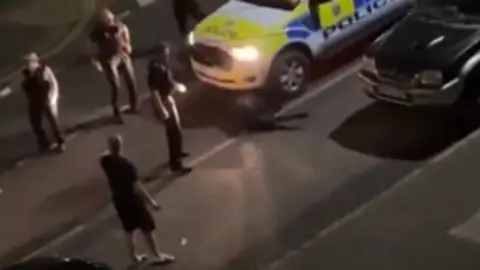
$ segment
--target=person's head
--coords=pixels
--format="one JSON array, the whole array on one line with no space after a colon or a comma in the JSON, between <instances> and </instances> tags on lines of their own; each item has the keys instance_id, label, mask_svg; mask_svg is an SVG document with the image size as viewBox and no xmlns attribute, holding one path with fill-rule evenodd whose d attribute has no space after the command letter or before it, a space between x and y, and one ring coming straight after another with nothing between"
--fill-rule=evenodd
<instances>
[{"instance_id":1,"label":"person's head","mask_svg":"<svg viewBox=\"0 0 480 270\"><path fill-rule=\"evenodd\" d=\"M113 25L115 22L115 15L108 9L102 9L99 14L99 18L102 24L107 25Z\"/></svg>"},{"instance_id":2,"label":"person's head","mask_svg":"<svg viewBox=\"0 0 480 270\"><path fill-rule=\"evenodd\" d=\"M168 44L163 42L158 45L158 52L155 57L157 57L155 58L163 63L169 62L168 61L170 53L170 48Z\"/></svg>"},{"instance_id":3,"label":"person's head","mask_svg":"<svg viewBox=\"0 0 480 270\"><path fill-rule=\"evenodd\" d=\"M37 54L33 52L31 52L24 56L25 64L26 68L30 71L33 71L37 69L40 65L40 60Z\"/></svg>"},{"instance_id":4,"label":"person's head","mask_svg":"<svg viewBox=\"0 0 480 270\"><path fill-rule=\"evenodd\" d=\"M121 135L117 134L115 135L113 135L108 138L108 149L110 153L110 154L117 155L121 154L123 146L123 140Z\"/></svg>"}]
</instances>

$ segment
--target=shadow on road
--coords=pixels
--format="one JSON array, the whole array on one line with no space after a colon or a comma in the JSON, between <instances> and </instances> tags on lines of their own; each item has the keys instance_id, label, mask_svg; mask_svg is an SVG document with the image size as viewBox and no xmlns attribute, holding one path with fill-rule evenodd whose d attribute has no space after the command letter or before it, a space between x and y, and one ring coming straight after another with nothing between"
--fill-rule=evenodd
<instances>
[{"instance_id":1,"label":"shadow on road","mask_svg":"<svg viewBox=\"0 0 480 270\"><path fill-rule=\"evenodd\" d=\"M369 155L384 158L415 161L427 159L444 150L453 143L463 138L480 126L480 121L458 117L454 117L445 110L435 109L418 109L402 107L383 103L375 103L359 111L349 118L330 134L330 138L344 147Z\"/></svg>"}]
</instances>

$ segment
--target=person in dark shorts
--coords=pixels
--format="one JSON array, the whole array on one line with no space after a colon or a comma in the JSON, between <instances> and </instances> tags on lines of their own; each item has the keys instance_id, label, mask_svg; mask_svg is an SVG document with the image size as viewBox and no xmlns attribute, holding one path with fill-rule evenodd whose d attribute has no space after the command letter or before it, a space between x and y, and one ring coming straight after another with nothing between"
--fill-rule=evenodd
<instances>
[{"instance_id":1,"label":"person in dark shorts","mask_svg":"<svg viewBox=\"0 0 480 270\"><path fill-rule=\"evenodd\" d=\"M129 96L130 107L129 111L133 113L138 112L138 96L134 68L131 57L132 50L130 34L128 26L120 20L114 16L110 10L105 9L100 12L100 20L95 26L90 35L90 39L92 43L92 63L97 70L103 72L106 76L111 88L111 102L115 119L117 119L119 123L123 123L119 106L118 101L120 89L120 76L124 79L126 84Z\"/></svg>"},{"instance_id":2,"label":"person in dark shorts","mask_svg":"<svg viewBox=\"0 0 480 270\"><path fill-rule=\"evenodd\" d=\"M154 235L154 231L156 228L152 215L147 207L146 203L150 204L154 209L159 210L159 206L146 189L138 180L138 175L135 167L122 153L123 144L121 135L115 135L108 138L108 152L102 156L100 161L101 166L107 177L112 196L113 203L123 228L126 233L128 250L132 259L135 264L140 263L146 260L146 255L141 255L137 254L135 231L141 231L151 252L155 257L155 263L167 263L172 262L176 259L171 255L159 252Z\"/></svg>"}]
</instances>

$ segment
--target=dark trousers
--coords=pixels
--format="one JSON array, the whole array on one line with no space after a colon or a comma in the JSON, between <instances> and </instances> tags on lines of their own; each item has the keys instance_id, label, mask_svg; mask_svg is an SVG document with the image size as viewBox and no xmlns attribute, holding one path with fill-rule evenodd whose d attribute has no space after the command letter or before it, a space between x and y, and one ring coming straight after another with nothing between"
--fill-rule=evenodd
<instances>
[{"instance_id":1,"label":"dark trousers","mask_svg":"<svg viewBox=\"0 0 480 270\"><path fill-rule=\"evenodd\" d=\"M186 0L182 1L178 0L175 0L173 4L174 11L174 15L177 22L180 33L184 36L188 34L187 20L188 20L189 16L198 22L204 19L206 16L200 8L198 4L195 0Z\"/></svg>"},{"instance_id":2,"label":"dark trousers","mask_svg":"<svg viewBox=\"0 0 480 270\"><path fill-rule=\"evenodd\" d=\"M115 116L120 116L120 109L118 103L118 99L121 85L120 82L120 76L122 76L126 84L127 90L128 90L130 106L132 110L138 110L138 96L136 86L135 74L133 65L130 56L123 55L121 56L116 56L106 61L101 61L102 67L109 83L111 88L111 101L113 112Z\"/></svg>"},{"instance_id":3,"label":"dark trousers","mask_svg":"<svg viewBox=\"0 0 480 270\"><path fill-rule=\"evenodd\" d=\"M321 28L319 15L318 12L318 8L319 6L318 1L314 1L312 0L310 1L309 2L309 9L312 21L312 26L313 26L315 30L319 30Z\"/></svg>"},{"instance_id":4,"label":"dark trousers","mask_svg":"<svg viewBox=\"0 0 480 270\"><path fill-rule=\"evenodd\" d=\"M162 103L167 109L169 113L169 117L165 121L165 129L168 147L169 155L169 164L171 169L175 170L179 169L183 167L182 161L183 145L182 130L179 117L176 106L174 102L169 102L167 98L162 98Z\"/></svg>"},{"instance_id":5,"label":"dark trousers","mask_svg":"<svg viewBox=\"0 0 480 270\"><path fill-rule=\"evenodd\" d=\"M28 112L29 119L33 132L36 137L39 148L46 148L50 147L51 143L48 138L43 128L43 118L45 118L50 126L54 138L58 144L63 144L64 140L60 130L57 118L54 114L52 109L49 105L37 104L30 104Z\"/></svg>"}]
</instances>

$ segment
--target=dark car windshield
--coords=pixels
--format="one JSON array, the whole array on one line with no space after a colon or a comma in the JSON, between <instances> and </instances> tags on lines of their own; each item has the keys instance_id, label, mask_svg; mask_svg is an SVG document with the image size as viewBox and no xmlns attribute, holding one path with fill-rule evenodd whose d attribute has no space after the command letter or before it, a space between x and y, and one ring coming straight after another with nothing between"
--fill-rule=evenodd
<instances>
[{"instance_id":1,"label":"dark car windshield","mask_svg":"<svg viewBox=\"0 0 480 270\"><path fill-rule=\"evenodd\" d=\"M417 4L421 7L448 7L451 14L455 14L453 13L468 15L480 16L480 0L418 0Z\"/></svg>"},{"instance_id":2,"label":"dark car windshield","mask_svg":"<svg viewBox=\"0 0 480 270\"><path fill-rule=\"evenodd\" d=\"M235 0L242 2L252 4L257 6L264 7L279 9L290 11L294 9L300 2L300 0Z\"/></svg>"}]
</instances>

